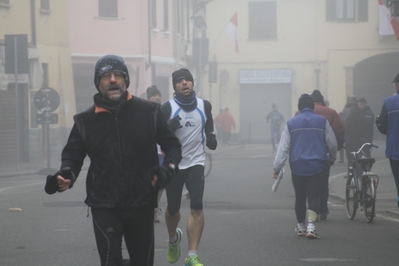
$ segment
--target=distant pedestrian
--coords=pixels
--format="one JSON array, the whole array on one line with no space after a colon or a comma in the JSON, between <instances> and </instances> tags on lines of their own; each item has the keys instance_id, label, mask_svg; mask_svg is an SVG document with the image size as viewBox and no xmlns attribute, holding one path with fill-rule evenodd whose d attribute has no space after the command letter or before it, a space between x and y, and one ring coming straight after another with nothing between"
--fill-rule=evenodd
<instances>
[{"instance_id":1,"label":"distant pedestrian","mask_svg":"<svg viewBox=\"0 0 399 266\"><path fill-rule=\"evenodd\" d=\"M226 107L222 115L221 120L222 141L222 143L229 145L231 144L231 131L234 130L235 130L235 120L234 118L229 111L229 108Z\"/></svg>"},{"instance_id":2,"label":"distant pedestrian","mask_svg":"<svg viewBox=\"0 0 399 266\"><path fill-rule=\"evenodd\" d=\"M384 100L382 108L380 113L376 120L376 124L378 129L381 133L386 135L386 148L385 152L386 156L389 160L396 186L397 196L397 204L399 208L399 122L399 75L398 73L392 83L396 84L395 85L396 95L388 97Z\"/></svg>"},{"instance_id":3,"label":"distant pedestrian","mask_svg":"<svg viewBox=\"0 0 399 266\"><path fill-rule=\"evenodd\" d=\"M365 143L372 143L373 141L373 137L374 127L375 117L373 112L369 106L367 105L367 101L363 98L358 98L357 100L357 104L362 111L363 109L364 115L363 134L363 138L362 142ZM365 153L366 157L371 157L371 150L370 146L367 146L362 149Z\"/></svg>"},{"instance_id":4,"label":"distant pedestrian","mask_svg":"<svg viewBox=\"0 0 399 266\"><path fill-rule=\"evenodd\" d=\"M358 106L356 101L357 97L352 95L347 97L347 101L345 107L343 111L343 118L342 120L344 124L345 128L345 141L346 153L348 160L348 167L351 166L353 159L353 155L350 153L356 151L362 146L363 142L363 134L364 116L364 112ZM355 169L358 173L361 171L361 167L359 166Z\"/></svg>"},{"instance_id":5,"label":"distant pedestrian","mask_svg":"<svg viewBox=\"0 0 399 266\"><path fill-rule=\"evenodd\" d=\"M270 122L271 138L272 145L273 147L273 151L276 152L276 144L278 145L281 135L281 125L284 121L284 117L282 113L278 110L278 106L275 102L272 105L272 111L267 114L266 121L267 123Z\"/></svg>"},{"instance_id":6,"label":"distant pedestrian","mask_svg":"<svg viewBox=\"0 0 399 266\"><path fill-rule=\"evenodd\" d=\"M302 94L298 102L298 108L300 114L291 119L286 123L274 162L273 166L274 172L272 177L276 178L288 158L292 174L292 180L295 192L295 211L298 224L295 229L298 235L314 239L319 238L315 225L320 209L320 188L321 180L328 165L333 165L336 157L337 143L333 130L326 118L313 112L314 104L312 97L307 94Z\"/></svg>"},{"instance_id":7,"label":"distant pedestrian","mask_svg":"<svg viewBox=\"0 0 399 266\"><path fill-rule=\"evenodd\" d=\"M160 105L162 101L162 97L161 93L156 85L151 85L153 86L148 87L146 91L147 97L148 100L154 102ZM164 189L165 188L160 188L158 192L157 205L154 209L154 220L155 224L160 222L160 218L158 217L162 214L162 210L159 206L159 203L163 193ZM161 148L157 143L157 147L159 162L159 164L162 165L164 157L164 153L161 149Z\"/></svg>"},{"instance_id":8,"label":"distant pedestrian","mask_svg":"<svg viewBox=\"0 0 399 266\"><path fill-rule=\"evenodd\" d=\"M222 125L222 121L224 110L222 109L220 109L219 114L213 119L214 121L216 132L216 137L222 140L223 136L222 135L222 128L221 130Z\"/></svg>"}]
</instances>

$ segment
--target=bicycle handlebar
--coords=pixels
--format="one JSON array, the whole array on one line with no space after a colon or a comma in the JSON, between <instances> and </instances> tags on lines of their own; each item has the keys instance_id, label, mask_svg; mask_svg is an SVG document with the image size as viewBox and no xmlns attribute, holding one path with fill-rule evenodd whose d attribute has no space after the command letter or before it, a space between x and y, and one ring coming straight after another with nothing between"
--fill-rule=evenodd
<instances>
[{"instance_id":1,"label":"bicycle handlebar","mask_svg":"<svg viewBox=\"0 0 399 266\"><path fill-rule=\"evenodd\" d=\"M374 148L378 148L378 146L372 143L364 143L357 152L350 152L353 154L357 154L361 153L364 147L366 146L370 146Z\"/></svg>"}]
</instances>

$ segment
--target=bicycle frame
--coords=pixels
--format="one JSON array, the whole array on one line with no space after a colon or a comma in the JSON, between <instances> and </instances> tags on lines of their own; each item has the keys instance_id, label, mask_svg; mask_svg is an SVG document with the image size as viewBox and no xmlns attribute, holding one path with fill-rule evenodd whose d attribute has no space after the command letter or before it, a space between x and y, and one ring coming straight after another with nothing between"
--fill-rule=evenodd
<instances>
[{"instance_id":1,"label":"bicycle frame","mask_svg":"<svg viewBox=\"0 0 399 266\"><path fill-rule=\"evenodd\" d=\"M357 158L360 154L364 156L365 156L365 153L363 152L363 148L367 146L377 148L379 147L371 143L364 143L358 151L354 152L350 152L354 159L352 161L351 165L348 169L348 176L352 175L354 178L355 184L357 191L361 191L359 184L359 178L358 174L356 170L356 165L361 158ZM366 162L361 164L362 172L361 176L360 174L361 179L366 176L377 176L371 172L370 171L373 163L366 163ZM379 181L379 178L375 178L377 179L377 184L374 185L377 186ZM367 168L365 167L369 167L369 169Z\"/></svg>"},{"instance_id":2,"label":"bicycle frame","mask_svg":"<svg viewBox=\"0 0 399 266\"><path fill-rule=\"evenodd\" d=\"M378 146L368 143L364 143L358 151L350 152L353 158L352 162L348 168L348 178L346 182L346 187L345 198L348 216L351 220L355 217L357 208L359 207L359 202L368 223L372 222L375 215L375 209L376 191L379 181L379 177L371 172L370 171L375 162L374 158L359 157L364 154L363 149L366 146L378 148ZM358 171L357 166L361 165L361 175Z\"/></svg>"}]
</instances>

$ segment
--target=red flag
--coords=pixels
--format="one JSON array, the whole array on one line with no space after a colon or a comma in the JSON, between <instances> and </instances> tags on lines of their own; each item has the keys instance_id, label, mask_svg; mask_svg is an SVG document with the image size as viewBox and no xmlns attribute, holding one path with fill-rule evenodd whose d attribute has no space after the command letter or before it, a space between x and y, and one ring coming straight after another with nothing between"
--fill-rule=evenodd
<instances>
[{"instance_id":1,"label":"red flag","mask_svg":"<svg viewBox=\"0 0 399 266\"><path fill-rule=\"evenodd\" d=\"M224 30L224 31L228 36L234 40L235 44L235 49L238 54L239 52L239 37L238 24L238 20L237 11L232 17L226 26Z\"/></svg>"}]
</instances>

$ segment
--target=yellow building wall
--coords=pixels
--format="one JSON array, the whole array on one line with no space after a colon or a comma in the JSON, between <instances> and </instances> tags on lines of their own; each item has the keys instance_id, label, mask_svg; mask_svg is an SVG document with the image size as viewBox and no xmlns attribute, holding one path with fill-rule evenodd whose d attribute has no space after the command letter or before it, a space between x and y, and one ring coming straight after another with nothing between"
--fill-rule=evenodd
<instances>
[{"instance_id":1,"label":"yellow building wall","mask_svg":"<svg viewBox=\"0 0 399 266\"><path fill-rule=\"evenodd\" d=\"M226 85L212 84L212 92L207 91L209 86L205 86L204 96L211 97L214 110L228 106L233 115L239 120L240 108L240 101L238 73L240 69L292 69L292 96L291 100L292 110L296 110L298 97L303 93L311 93L314 89L319 89L335 110L340 111L344 107L347 94L345 68L375 55L392 51L399 51L399 43L392 38L382 42L378 32L378 1L368 0L368 20L364 22L326 22L326 1L314 0L281 0L275 1L277 5L277 38L273 40L252 40L248 38L248 0L216 0L208 3L206 12L207 24L206 35L209 39L209 58L212 59L215 54L219 65L219 71L225 69L229 72L230 79ZM236 53L234 47L234 42L223 30L236 11L238 15L238 26L240 37L240 52ZM320 70L319 87L317 88L316 70ZM207 84L208 75L204 75L204 84Z\"/></svg>"}]
</instances>

